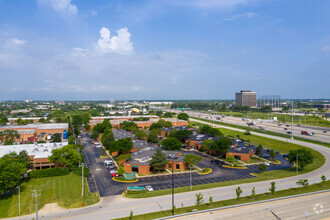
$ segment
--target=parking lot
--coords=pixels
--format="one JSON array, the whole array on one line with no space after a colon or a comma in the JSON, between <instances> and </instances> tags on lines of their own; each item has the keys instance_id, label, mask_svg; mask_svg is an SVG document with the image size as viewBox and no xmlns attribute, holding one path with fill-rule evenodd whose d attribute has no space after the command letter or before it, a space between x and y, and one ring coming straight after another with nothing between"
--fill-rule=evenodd
<instances>
[{"instance_id":1,"label":"parking lot","mask_svg":"<svg viewBox=\"0 0 330 220\"><path fill-rule=\"evenodd\" d=\"M91 192L99 191L101 197L121 194L128 186L145 186L149 185L153 187L154 190L160 190L172 188L172 174L157 176L140 177L138 182L124 183L114 181L103 163L103 161L100 157L103 153L101 148L96 148L89 138L88 134L86 132L82 132L82 138L80 138L81 143L83 144L85 148L83 152L87 161L90 165L90 172L91 176L87 179ZM190 153L196 154L203 157L203 160L196 165L201 168L205 168L207 167L212 169L211 173L206 175L202 175L195 172L191 172L192 180L192 186L197 185L214 183L219 182L232 181L240 179L253 178L255 177L249 174L252 172L259 172L258 165L249 165L247 169L238 169L226 168L221 165L210 162L211 158L203 155L198 152L188 152ZM174 187L186 187L190 186L190 173L174 173ZM292 166L282 155L278 154L276 157L282 164L271 164L268 166L268 170L284 169ZM183 155L189 153L183 151ZM268 153L265 149L264 153Z\"/></svg>"}]
</instances>

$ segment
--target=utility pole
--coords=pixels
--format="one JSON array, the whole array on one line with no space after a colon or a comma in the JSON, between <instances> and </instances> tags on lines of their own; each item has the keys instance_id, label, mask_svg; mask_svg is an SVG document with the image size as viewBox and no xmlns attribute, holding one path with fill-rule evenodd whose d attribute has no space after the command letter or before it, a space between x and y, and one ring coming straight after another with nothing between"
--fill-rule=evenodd
<instances>
[{"instance_id":1,"label":"utility pole","mask_svg":"<svg viewBox=\"0 0 330 220\"><path fill-rule=\"evenodd\" d=\"M192 191L192 179L191 166L190 167L190 191Z\"/></svg>"},{"instance_id":2,"label":"utility pole","mask_svg":"<svg viewBox=\"0 0 330 220\"><path fill-rule=\"evenodd\" d=\"M296 155L296 175L298 175L298 156L300 155Z\"/></svg>"},{"instance_id":3,"label":"utility pole","mask_svg":"<svg viewBox=\"0 0 330 220\"><path fill-rule=\"evenodd\" d=\"M19 204L19 215L20 217L20 212L21 214L20 209L20 186L17 186L18 190Z\"/></svg>"},{"instance_id":4,"label":"utility pole","mask_svg":"<svg viewBox=\"0 0 330 220\"><path fill-rule=\"evenodd\" d=\"M293 137L293 101L292 104L292 115L291 128L291 139L295 139Z\"/></svg>"},{"instance_id":5,"label":"utility pole","mask_svg":"<svg viewBox=\"0 0 330 220\"><path fill-rule=\"evenodd\" d=\"M82 193L81 195L83 198L84 194L84 165L85 167L84 163L79 163L79 166L83 167L82 168Z\"/></svg>"},{"instance_id":6,"label":"utility pole","mask_svg":"<svg viewBox=\"0 0 330 220\"><path fill-rule=\"evenodd\" d=\"M38 220L38 204L37 200L38 196L41 196L41 193L37 193L41 191L42 190L31 190L32 192L32 196L36 197L35 198L35 202L36 216L36 220Z\"/></svg>"}]
</instances>

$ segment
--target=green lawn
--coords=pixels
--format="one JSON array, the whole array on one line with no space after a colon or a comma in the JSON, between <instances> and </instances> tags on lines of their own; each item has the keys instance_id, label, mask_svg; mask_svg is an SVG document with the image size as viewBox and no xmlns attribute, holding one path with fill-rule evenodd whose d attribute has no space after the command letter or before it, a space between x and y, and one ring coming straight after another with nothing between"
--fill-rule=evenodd
<instances>
[{"instance_id":1,"label":"green lawn","mask_svg":"<svg viewBox=\"0 0 330 220\"><path fill-rule=\"evenodd\" d=\"M262 158L258 159L260 158L256 156L252 156L251 160L249 161L244 161L244 163L248 164L261 163L265 161L268 161Z\"/></svg>"},{"instance_id":2,"label":"green lawn","mask_svg":"<svg viewBox=\"0 0 330 220\"><path fill-rule=\"evenodd\" d=\"M82 207L82 202L86 206L94 204L99 201L98 193L89 193L87 182L85 179L84 188L84 198L81 197L81 176L76 175L71 173L71 174L63 176L52 177L32 179L24 181L21 185L21 215L29 214L35 212L35 206L33 198L31 196L31 190L41 190L41 197L38 197L38 209L41 209L45 204L57 202L59 206L67 208L75 208ZM16 191L15 194L11 196L4 197L0 197L0 218L13 217L18 215L18 194ZM26 211L29 209L29 212Z\"/></svg>"},{"instance_id":3,"label":"green lawn","mask_svg":"<svg viewBox=\"0 0 330 220\"><path fill-rule=\"evenodd\" d=\"M251 196L243 197L238 200L237 199L233 199L215 202L209 205L209 195L204 195L204 201L205 203L199 206L193 206L175 209L175 214L180 214L190 212L195 209L200 210L204 210L213 208L224 207L234 205L247 203L265 200L277 198L294 195L312 192L323 190L330 189L330 181L328 181L311 185L304 187L288 189L286 190L276 191L274 195L269 194L271 193L259 194L253 197ZM134 216L133 220L137 220L152 219L159 218L171 215L171 210L167 210L163 212L157 212ZM125 220L130 218L120 218L121 220ZM232 193L235 195L235 192ZM129 215L129 213L126 214Z\"/></svg>"}]
</instances>

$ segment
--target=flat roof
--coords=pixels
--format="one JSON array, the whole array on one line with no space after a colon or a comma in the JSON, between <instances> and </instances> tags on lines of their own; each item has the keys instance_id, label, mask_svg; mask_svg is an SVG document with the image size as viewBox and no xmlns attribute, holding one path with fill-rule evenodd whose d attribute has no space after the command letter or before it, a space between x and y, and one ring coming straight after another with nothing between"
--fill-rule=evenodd
<instances>
[{"instance_id":1,"label":"flat roof","mask_svg":"<svg viewBox=\"0 0 330 220\"><path fill-rule=\"evenodd\" d=\"M228 149L228 152L231 153L240 153L247 154L251 153L252 149L253 148L243 147L232 147Z\"/></svg>"},{"instance_id":2,"label":"flat roof","mask_svg":"<svg viewBox=\"0 0 330 220\"><path fill-rule=\"evenodd\" d=\"M6 154L8 154L12 152L16 152L18 155L21 151L25 150L28 154L30 156L34 156L34 158L47 158L51 155L51 151L54 149L58 149L68 144L67 142L62 142L58 143L48 143L32 144L12 145L6 145L0 146L0 157L2 157Z\"/></svg>"},{"instance_id":3,"label":"flat roof","mask_svg":"<svg viewBox=\"0 0 330 220\"><path fill-rule=\"evenodd\" d=\"M12 125L0 126L0 129L68 129L69 125L68 123L47 123L45 124L37 124L19 125Z\"/></svg>"}]
</instances>

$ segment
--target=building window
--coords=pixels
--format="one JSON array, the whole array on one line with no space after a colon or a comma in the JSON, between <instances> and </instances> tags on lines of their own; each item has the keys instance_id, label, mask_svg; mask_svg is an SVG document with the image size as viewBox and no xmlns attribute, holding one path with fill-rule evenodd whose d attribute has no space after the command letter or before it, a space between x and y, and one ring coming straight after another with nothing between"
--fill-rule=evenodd
<instances>
[{"instance_id":1,"label":"building window","mask_svg":"<svg viewBox=\"0 0 330 220\"><path fill-rule=\"evenodd\" d=\"M180 164L176 164L176 169L180 169Z\"/></svg>"},{"instance_id":2,"label":"building window","mask_svg":"<svg viewBox=\"0 0 330 220\"><path fill-rule=\"evenodd\" d=\"M168 165L168 168L172 168L172 164L170 162Z\"/></svg>"}]
</instances>

